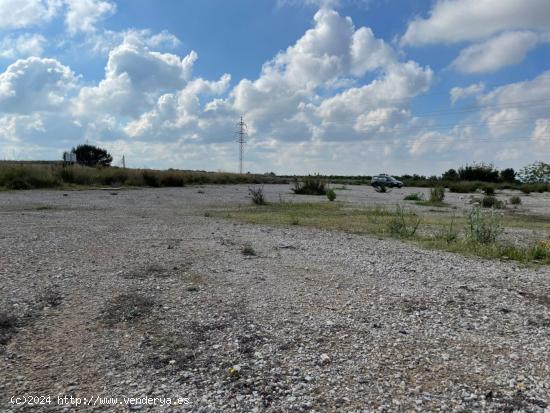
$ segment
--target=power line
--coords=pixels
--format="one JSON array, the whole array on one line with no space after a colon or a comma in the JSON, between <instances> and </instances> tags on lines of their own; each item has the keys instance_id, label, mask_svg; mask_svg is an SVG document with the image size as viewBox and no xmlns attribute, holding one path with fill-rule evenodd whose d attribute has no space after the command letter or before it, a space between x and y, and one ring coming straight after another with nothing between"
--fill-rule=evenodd
<instances>
[{"instance_id":1,"label":"power line","mask_svg":"<svg viewBox=\"0 0 550 413\"><path fill-rule=\"evenodd\" d=\"M241 115L240 120L237 124L237 130L235 133L237 137L237 142L239 145L239 173L242 174L243 172L243 164L244 146L246 142L247 132L247 128L248 128L246 124L243 120L243 116Z\"/></svg>"}]
</instances>

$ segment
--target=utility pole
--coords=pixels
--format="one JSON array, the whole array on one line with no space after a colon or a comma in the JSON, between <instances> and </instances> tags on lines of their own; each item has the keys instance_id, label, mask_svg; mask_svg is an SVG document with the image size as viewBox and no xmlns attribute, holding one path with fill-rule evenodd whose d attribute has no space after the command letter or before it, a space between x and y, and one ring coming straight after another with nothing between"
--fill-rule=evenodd
<instances>
[{"instance_id":1,"label":"utility pole","mask_svg":"<svg viewBox=\"0 0 550 413\"><path fill-rule=\"evenodd\" d=\"M126 168L125 157L123 154L122 159L122 164L124 169Z\"/></svg>"},{"instance_id":2,"label":"utility pole","mask_svg":"<svg viewBox=\"0 0 550 413\"><path fill-rule=\"evenodd\" d=\"M239 145L239 173L242 174L243 172L243 162L244 146L246 142L247 130L247 126L243 119L241 115L240 120L237 124L237 129L236 134L237 138L237 142Z\"/></svg>"}]
</instances>

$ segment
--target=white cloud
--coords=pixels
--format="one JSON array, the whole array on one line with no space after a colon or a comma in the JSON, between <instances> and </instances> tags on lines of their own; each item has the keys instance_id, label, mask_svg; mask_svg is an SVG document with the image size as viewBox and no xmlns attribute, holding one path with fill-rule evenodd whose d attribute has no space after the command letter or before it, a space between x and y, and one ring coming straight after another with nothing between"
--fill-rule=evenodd
<instances>
[{"instance_id":1,"label":"white cloud","mask_svg":"<svg viewBox=\"0 0 550 413\"><path fill-rule=\"evenodd\" d=\"M93 33L88 36L87 42L83 43L82 47L91 48L94 54L108 55L111 50L123 43L131 44L158 50L168 50L173 49L179 46L181 42L176 36L165 30L155 33L148 29L139 30L135 29L131 29L124 31L112 31L108 30L98 33Z\"/></svg>"},{"instance_id":2,"label":"white cloud","mask_svg":"<svg viewBox=\"0 0 550 413\"><path fill-rule=\"evenodd\" d=\"M478 98L481 109L480 118L487 122L492 135L496 137L516 136L523 137L529 135L535 119L547 117L550 110L550 76L550 70L531 80L514 83L499 87L488 93Z\"/></svg>"},{"instance_id":3,"label":"white cloud","mask_svg":"<svg viewBox=\"0 0 550 413\"><path fill-rule=\"evenodd\" d=\"M451 98L451 103L454 104L461 99L464 99L473 96L477 95L484 91L485 87L484 83L480 82L481 83L472 84L464 88L458 87L453 87L450 92Z\"/></svg>"},{"instance_id":4,"label":"white cloud","mask_svg":"<svg viewBox=\"0 0 550 413\"><path fill-rule=\"evenodd\" d=\"M296 7L303 6L314 6L320 8L337 8L344 5L348 6L363 7L367 7L373 0L277 0L277 7L290 6Z\"/></svg>"},{"instance_id":5,"label":"white cloud","mask_svg":"<svg viewBox=\"0 0 550 413\"><path fill-rule=\"evenodd\" d=\"M61 0L0 0L0 29L17 29L30 27L40 25L49 22L59 11L62 4Z\"/></svg>"},{"instance_id":6,"label":"white cloud","mask_svg":"<svg viewBox=\"0 0 550 413\"><path fill-rule=\"evenodd\" d=\"M18 36L13 36L9 35L3 38L0 42L0 58L11 59L16 59L21 57L36 56L41 56L43 53L45 44L47 43L45 37L39 34L32 34L26 33Z\"/></svg>"},{"instance_id":7,"label":"white cloud","mask_svg":"<svg viewBox=\"0 0 550 413\"><path fill-rule=\"evenodd\" d=\"M76 77L70 69L56 60L34 57L30 57L26 59L21 59L10 65L0 76L0 112L11 112L28 114L34 111L54 110L64 105L67 101L67 97L76 85Z\"/></svg>"},{"instance_id":8,"label":"white cloud","mask_svg":"<svg viewBox=\"0 0 550 413\"><path fill-rule=\"evenodd\" d=\"M194 62L197 58L197 54L193 52L183 58L173 54L154 52L142 45L126 41L110 52L106 68L105 78L97 86L81 88L78 98L75 101L74 110L77 115L87 117L102 114L128 116L137 116L152 107L156 102L159 96L165 93L182 88L190 78Z\"/></svg>"},{"instance_id":9,"label":"white cloud","mask_svg":"<svg viewBox=\"0 0 550 413\"><path fill-rule=\"evenodd\" d=\"M416 17L409 25L406 32L401 40L402 44L417 45L439 43L452 43L464 41L476 41L506 30L528 29L538 31L550 31L550 8L547 0L438 0L430 11L430 16L426 18Z\"/></svg>"},{"instance_id":10,"label":"white cloud","mask_svg":"<svg viewBox=\"0 0 550 413\"><path fill-rule=\"evenodd\" d=\"M525 31L515 31L513 32L506 32L492 38L482 43L470 46L462 50L456 59L452 64L458 71L469 74L480 73L493 72L503 67L519 63L524 59L528 52L534 48L538 42L538 37L536 33Z\"/></svg>"},{"instance_id":11,"label":"white cloud","mask_svg":"<svg viewBox=\"0 0 550 413\"><path fill-rule=\"evenodd\" d=\"M534 130L532 134L532 138L536 143L543 144L550 144L550 118L545 118L543 119L537 119Z\"/></svg>"},{"instance_id":12,"label":"white cloud","mask_svg":"<svg viewBox=\"0 0 550 413\"><path fill-rule=\"evenodd\" d=\"M231 93L232 101L226 102L238 113L245 113L255 133L284 140L309 139L316 138L346 140L360 139L357 129L363 128L369 111L375 111L382 105L388 112L407 104L408 100L429 88L434 74L429 68L423 68L414 62L400 62L391 47L375 37L369 28L360 28L356 30L350 18L342 17L336 11L323 9L316 13L313 28L309 30L292 46L264 65L260 77L253 81L244 78ZM375 79L368 84L348 88L342 92L322 99L317 92L351 77L359 80L367 73L375 73ZM356 129L355 122L358 115L364 116Z\"/></svg>"},{"instance_id":13,"label":"white cloud","mask_svg":"<svg viewBox=\"0 0 550 413\"><path fill-rule=\"evenodd\" d=\"M97 23L103 19L115 13L116 9L115 4L108 1L100 0L66 0L67 9L65 21L69 35L75 35L79 33L91 33L95 32Z\"/></svg>"}]
</instances>

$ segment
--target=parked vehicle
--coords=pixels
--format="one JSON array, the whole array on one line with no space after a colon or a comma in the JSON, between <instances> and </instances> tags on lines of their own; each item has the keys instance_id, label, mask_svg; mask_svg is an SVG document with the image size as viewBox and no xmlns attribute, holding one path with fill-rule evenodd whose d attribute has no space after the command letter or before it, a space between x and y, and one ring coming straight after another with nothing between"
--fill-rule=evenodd
<instances>
[{"instance_id":1,"label":"parked vehicle","mask_svg":"<svg viewBox=\"0 0 550 413\"><path fill-rule=\"evenodd\" d=\"M401 188L403 187L403 183L395 178L385 174L379 174L381 175L374 176L371 180L371 185L376 188L377 187L388 187L392 188L394 187Z\"/></svg>"}]
</instances>

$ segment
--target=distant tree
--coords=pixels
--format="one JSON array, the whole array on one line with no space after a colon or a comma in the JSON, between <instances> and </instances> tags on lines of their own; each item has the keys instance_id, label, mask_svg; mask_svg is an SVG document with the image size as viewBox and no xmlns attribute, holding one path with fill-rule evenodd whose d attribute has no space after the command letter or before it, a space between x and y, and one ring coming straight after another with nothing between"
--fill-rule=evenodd
<instances>
[{"instance_id":1,"label":"distant tree","mask_svg":"<svg viewBox=\"0 0 550 413\"><path fill-rule=\"evenodd\" d=\"M492 164L479 163L479 164L474 163L474 164L461 167L458 171L459 176L460 180L470 181L499 182L499 173Z\"/></svg>"},{"instance_id":2,"label":"distant tree","mask_svg":"<svg viewBox=\"0 0 550 413\"><path fill-rule=\"evenodd\" d=\"M512 168L507 168L500 171L500 177L503 182L514 182L516 179L516 173L514 169Z\"/></svg>"},{"instance_id":3,"label":"distant tree","mask_svg":"<svg viewBox=\"0 0 550 413\"><path fill-rule=\"evenodd\" d=\"M443 180L452 181L457 181L459 180L459 176L456 170L454 169L450 169L443 173L442 178Z\"/></svg>"},{"instance_id":4,"label":"distant tree","mask_svg":"<svg viewBox=\"0 0 550 413\"><path fill-rule=\"evenodd\" d=\"M518 174L520 181L527 183L550 183L550 164L542 162L536 162L523 168L522 168Z\"/></svg>"},{"instance_id":5,"label":"distant tree","mask_svg":"<svg viewBox=\"0 0 550 413\"><path fill-rule=\"evenodd\" d=\"M72 152L76 154L78 164L79 163L88 166L110 166L113 159L111 155L104 149L91 145L86 144L82 144L72 149Z\"/></svg>"}]
</instances>

